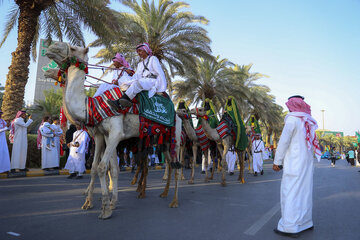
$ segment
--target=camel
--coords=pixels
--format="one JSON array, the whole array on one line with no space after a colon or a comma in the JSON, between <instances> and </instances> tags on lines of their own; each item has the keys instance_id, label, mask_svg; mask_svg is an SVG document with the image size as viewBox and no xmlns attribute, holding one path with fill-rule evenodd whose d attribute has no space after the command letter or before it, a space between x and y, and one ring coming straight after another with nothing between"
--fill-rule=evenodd
<instances>
[{"instance_id":1,"label":"camel","mask_svg":"<svg viewBox=\"0 0 360 240\"><path fill-rule=\"evenodd\" d=\"M226 155L229 149L234 145L234 141L232 137L232 136L229 135L222 139L216 129L212 128L206 120L205 120L201 122L205 133L207 137L211 140L216 142L221 155L222 177L221 185L226 187L226 174L225 169L227 168L226 159ZM244 176L244 153L235 149L236 152L238 156L240 168L239 175L238 179L242 184L245 183ZM206 111L204 107L199 107L201 108L192 109L189 113L196 115L198 118L202 118L206 115Z\"/></svg>"},{"instance_id":2,"label":"camel","mask_svg":"<svg viewBox=\"0 0 360 240\"><path fill-rule=\"evenodd\" d=\"M141 169L141 176L136 191L139 192L138 198L145 198L146 180L145 176L148 170L147 167L147 155L145 154L134 153L134 157L138 163L138 167L131 182L132 186L137 183L138 176ZM91 193L95 182L97 167L93 167L91 173L91 181L88 187L84 193L84 195L89 195L89 191ZM55 79L53 80L58 81L58 76L59 68L55 68L53 69L48 69L44 74L45 77ZM114 190L110 171L108 171L108 188L110 192ZM93 207L91 199L91 194L90 195L87 202L83 205L82 209L89 209ZM93 137L95 136L95 132L96 128L87 126L88 133ZM94 160L93 164L98 165L100 158L95 161ZM76 122L72 118L71 120L77 124L81 124L82 123ZM65 88L62 88L64 95L65 91ZM130 145L134 145L134 141L131 142ZM113 209L116 206L111 205ZM65 82L64 78L62 82Z\"/></svg>"},{"instance_id":3,"label":"camel","mask_svg":"<svg viewBox=\"0 0 360 240\"><path fill-rule=\"evenodd\" d=\"M94 160L91 173L91 181L87 190L88 195L82 208L89 209L93 207L92 198L94 187L94 181L97 173L100 179L102 194L102 210L99 216L100 219L109 219L112 215L112 211L116 206L118 198L117 185L119 169L116 159L116 147L120 141L134 137L139 137L139 126L140 124L138 115L132 114L121 115L106 118L101 123L94 127L93 133L96 145L95 148ZM84 92L85 71L76 66L71 64L67 69L67 73L66 82L63 99L64 112L69 120L74 123L84 123L86 120L86 106L85 101L87 97ZM83 48L70 45L62 42L56 42L49 47L46 55L60 66L67 63L74 56L80 64L87 64L88 56L88 48ZM178 207L178 171L175 169L175 191L174 198L168 207ZM176 145L175 150L177 155L179 151L180 135L178 132L181 127L181 119L176 116ZM110 202L109 191L107 187L105 174L110 169L113 188L112 197ZM168 174L168 180L161 197L167 197L171 178L172 169L170 168ZM172 159L169 150L170 143L166 143L168 150L163 152L168 165Z\"/></svg>"},{"instance_id":4,"label":"camel","mask_svg":"<svg viewBox=\"0 0 360 240\"><path fill-rule=\"evenodd\" d=\"M186 109L179 109L177 110L177 114L182 120L183 126L185 131L187 135L192 142L193 159L192 163L192 167L190 179L188 183L193 185L194 181L195 167L196 162L197 150L200 145L198 138L193 127L192 127L188 118L188 114ZM209 149L207 149L204 153L206 157L205 166L205 182L209 182L209 179L213 179L208 177L208 155ZM181 147L180 150L180 159L184 159L184 153L185 147Z\"/></svg>"}]
</instances>

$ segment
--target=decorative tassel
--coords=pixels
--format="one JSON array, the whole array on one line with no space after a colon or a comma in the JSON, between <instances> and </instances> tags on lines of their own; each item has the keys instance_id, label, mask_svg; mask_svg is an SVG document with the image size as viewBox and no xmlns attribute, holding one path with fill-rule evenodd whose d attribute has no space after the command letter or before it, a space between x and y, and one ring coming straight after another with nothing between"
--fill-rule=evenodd
<instances>
[{"instance_id":1,"label":"decorative tassel","mask_svg":"<svg viewBox=\"0 0 360 240\"><path fill-rule=\"evenodd\" d=\"M62 74L60 69L57 74L57 75L59 78Z\"/></svg>"},{"instance_id":2,"label":"decorative tassel","mask_svg":"<svg viewBox=\"0 0 360 240\"><path fill-rule=\"evenodd\" d=\"M58 84L57 80L56 82L55 80L54 85L57 86Z\"/></svg>"},{"instance_id":3,"label":"decorative tassel","mask_svg":"<svg viewBox=\"0 0 360 240\"><path fill-rule=\"evenodd\" d=\"M149 147L150 143L150 136L148 135L145 142L145 147Z\"/></svg>"},{"instance_id":4,"label":"decorative tassel","mask_svg":"<svg viewBox=\"0 0 360 240\"><path fill-rule=\"evenodd\" d=\"M88 74L88 66L86 66L84 70L85 73Z\"/></svg>"},{"instance_id":5,"label":"decorative tassel","mask_svg":"<svg viewBox=\"0 0 360 240\"><path fill-rule=\"evenodd\" d=\"M158 139L158 145L162 145L163 143L163 134L160 134L160 135Z\"/></svg>"},{"instance_id":6,"label":"decorative tassel","mask_svg":"<svg viewBox=\"0 0 360 240\"><path fill-rule=\"evenodd\" d=\"M77 60L75 64L75 67L79 67L80 65L79 61Z\"/></svg>"}]
</instances>

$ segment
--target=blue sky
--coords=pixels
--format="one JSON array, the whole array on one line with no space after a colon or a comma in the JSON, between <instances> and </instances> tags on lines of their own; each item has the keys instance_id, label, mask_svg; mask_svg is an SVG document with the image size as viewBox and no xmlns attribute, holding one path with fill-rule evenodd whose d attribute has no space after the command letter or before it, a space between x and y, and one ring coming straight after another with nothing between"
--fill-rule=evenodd
<instances>
[{"instance_id":1,"label":"blue sky","mask_svg":"<svg viewBox=\"0 0 360 240\"><path fill-rule=\"evenodd\" d=\"M355 131L360 129L360 113L357 109L360 101L359 86L360 75L356 72L360 63L359 57L360 53L360 1L352 0L301 0L272 0L255 0L251 1L235 0L212 1L204 0L185 1L190 4L190 10L195 14L205 16L210 22L206 28L212 41L211 47L214 55L219 55L237 64L245 64L254 63L252 71L261 73L271 76L258 82L269 86L276 97L277 103L284 107L288 96L296 94L304 95L306 100L312 107L312 114L318 121L320 129L322 126L321 109L325 109L325 128L330 130L343 131L347 135L354 135ZM11 58L11 53L16 47L16 31L14 31L0 50L0 83L4 85ZM31 63L30 68L30 77L26 87L25 100L32 101L34 92L36 64ZM0 26L3 30L5 14L9 8L8 0L3 2L1 9ZM90 43L95 37L87 33L86 42ZM121 9L119 4L111 5L117 10ZM89 56L93 56L97 50L91 50ZM90 60L93 64L96 60Z\"/></svg>"}]
</instances>

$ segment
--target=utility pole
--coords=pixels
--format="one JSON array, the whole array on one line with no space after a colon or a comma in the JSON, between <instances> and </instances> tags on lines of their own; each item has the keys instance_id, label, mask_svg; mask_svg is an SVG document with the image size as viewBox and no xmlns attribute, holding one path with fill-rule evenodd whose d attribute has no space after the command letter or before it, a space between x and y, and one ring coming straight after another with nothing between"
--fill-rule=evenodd
<instances>
[{"instance_id":1,"label":"utility pole","mask_svg":"<svg viewBox=\"0 0 360 240\"><path fill-rule=\"evenodd\" d=\"M324 131L324 114L325 110L321 110L322 114L322 118L323 128Z\"/></svg>"}]
</instances>

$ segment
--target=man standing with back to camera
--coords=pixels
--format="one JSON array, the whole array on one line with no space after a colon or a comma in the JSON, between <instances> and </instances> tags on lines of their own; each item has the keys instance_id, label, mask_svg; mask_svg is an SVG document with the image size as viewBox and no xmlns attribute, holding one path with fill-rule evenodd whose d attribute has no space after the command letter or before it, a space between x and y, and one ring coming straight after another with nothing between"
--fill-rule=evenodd
<instances>
[{"instance_id":1,"label":"man standing with back to camera","mask_svg":"<svg viewBox=\"0 0 360 240\"><path fill-rule=\"evenodd\" d=\"M285 118L285 124L279 142L273 166L273 171L280 171L283 164L283 173L280 192L281 212L281 218L278 223L278 227L273 230L276 234L292 237L298 237L301 232L313 229L312 212L313 173L314 169L313 161L315 152L316 158L320 160L321 153L315 132L318 127L316 120L312 118L310 106L305 102L303 96L291 96L286 104L290 112Z\"/></svg>"}]
</instances>

